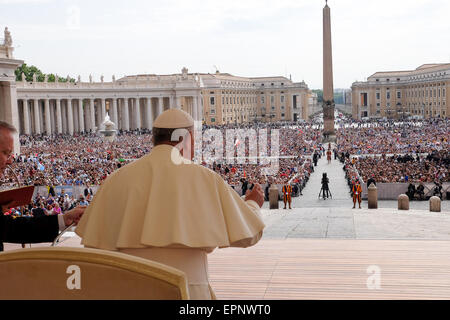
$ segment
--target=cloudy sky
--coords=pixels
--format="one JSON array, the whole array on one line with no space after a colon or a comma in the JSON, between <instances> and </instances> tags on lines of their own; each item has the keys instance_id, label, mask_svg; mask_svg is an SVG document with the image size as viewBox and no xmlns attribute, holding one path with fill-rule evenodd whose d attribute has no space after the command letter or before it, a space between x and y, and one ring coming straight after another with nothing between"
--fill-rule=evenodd
<instances>
[{"instance_id":1,"label":"cloudy sky","mask_svg":"<svg viewBox=\"0 0 450 320\"><path fill-rule=\"evenodd\" d=\"M216 69L240 76L254 76L291 75L294 81L304 81L313 89L322 87L322 12L325 0L120 0L0 0L0 28L8 27L12 35L16 58L37 66L45 73L56 73L61 76L69 75L87 80L90 73L97 82L102 74L109 80L113 74L118 78L125 75L149 73L160 74L178 73L185 66L192 72L214 73ZM328 0L331 8L334 74L335 88L349 88L354 80L364 80L376 71L401 70L413 69L424 63L450 62L450 0Z\"/></svg>"}]
</instances>

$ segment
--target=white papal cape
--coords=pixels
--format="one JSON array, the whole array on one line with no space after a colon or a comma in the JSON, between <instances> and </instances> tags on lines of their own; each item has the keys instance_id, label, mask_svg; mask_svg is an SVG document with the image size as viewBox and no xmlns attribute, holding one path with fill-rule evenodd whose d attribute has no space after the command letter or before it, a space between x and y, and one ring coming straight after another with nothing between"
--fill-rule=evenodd
<instances>
[{"instance_id":1,"label":"white papal cape","mask_svg":"<svg viewBox=\"0 0 450 320\"><path fill-rule=\"evenodd\" d=\"M261 239L264 224L259 214L259 206L253 201L245 201L216 173L204 167L185 160L176 148L169 145L157 145L149 154L134 162L127 165L111 174L103 183L86 210L75 231L81 237L83 246L108 250L116 250L162 262L183 270L187 273L192 298L206 299L209 297L205 291L208 287L206 253L217 247L245 247L253 245ZM200 274L198 268L205 269ZM185 260L192 256L193 261Z\"/></svg>"}]
</instances>

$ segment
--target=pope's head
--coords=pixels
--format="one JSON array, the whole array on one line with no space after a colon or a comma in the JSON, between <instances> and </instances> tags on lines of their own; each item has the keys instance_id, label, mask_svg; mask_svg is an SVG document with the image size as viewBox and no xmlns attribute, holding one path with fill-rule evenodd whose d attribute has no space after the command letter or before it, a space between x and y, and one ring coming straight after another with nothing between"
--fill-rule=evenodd
<instances>
[{"instance_id":1,"label":"pope's head","mask_svg":"<svg viewBox=\"0 0 450 320\"><path fill-rule=\"evenodd\" d=\"M194 157L194 120L189 114L182 110L178 109L170 109L165 111L156 118L153 124L153 130L152 128L154 146L164 144L171 145L179 149L183 156L187 159L192 160Z\"/></svg>"}]
</instances>

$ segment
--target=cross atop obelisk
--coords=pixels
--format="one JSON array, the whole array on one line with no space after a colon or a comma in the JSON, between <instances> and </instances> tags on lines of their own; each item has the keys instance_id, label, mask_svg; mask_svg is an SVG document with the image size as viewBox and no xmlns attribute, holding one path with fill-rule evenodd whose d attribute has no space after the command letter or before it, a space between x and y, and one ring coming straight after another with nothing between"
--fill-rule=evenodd
<instances>
[{"instance_id":1,"label":"cross atop obelisk","mask_svg":"<svg viewBox=\"0 0 450 320\"><path fill-rule=\"evenodd\" d=\"M334 99L333 80L332 57L331 30L330 8L329 7L326 0L326 4L323 10L323 101L324 123L323 135L326 140L334 140Z\"/></svg>"}]
</instances>

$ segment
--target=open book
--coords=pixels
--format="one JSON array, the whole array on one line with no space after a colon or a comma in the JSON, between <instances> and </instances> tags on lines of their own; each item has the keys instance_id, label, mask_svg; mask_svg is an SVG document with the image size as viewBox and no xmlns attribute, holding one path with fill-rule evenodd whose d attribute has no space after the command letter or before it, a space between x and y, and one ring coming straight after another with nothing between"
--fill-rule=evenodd
<instances>
[{"instance_id":1,"label":"open book","mask_svg":"<svg viewBox=\"0 0 450 320\"><path fill-rule=\"evenodd\" d=\"M0 205L7 205L8 203L8 208L16 207L20 206L27 205L32 202L32 198L34 191L34 186L28 186L24 187L16 188L0 192Z\"/></svg>"}]
</instances>

